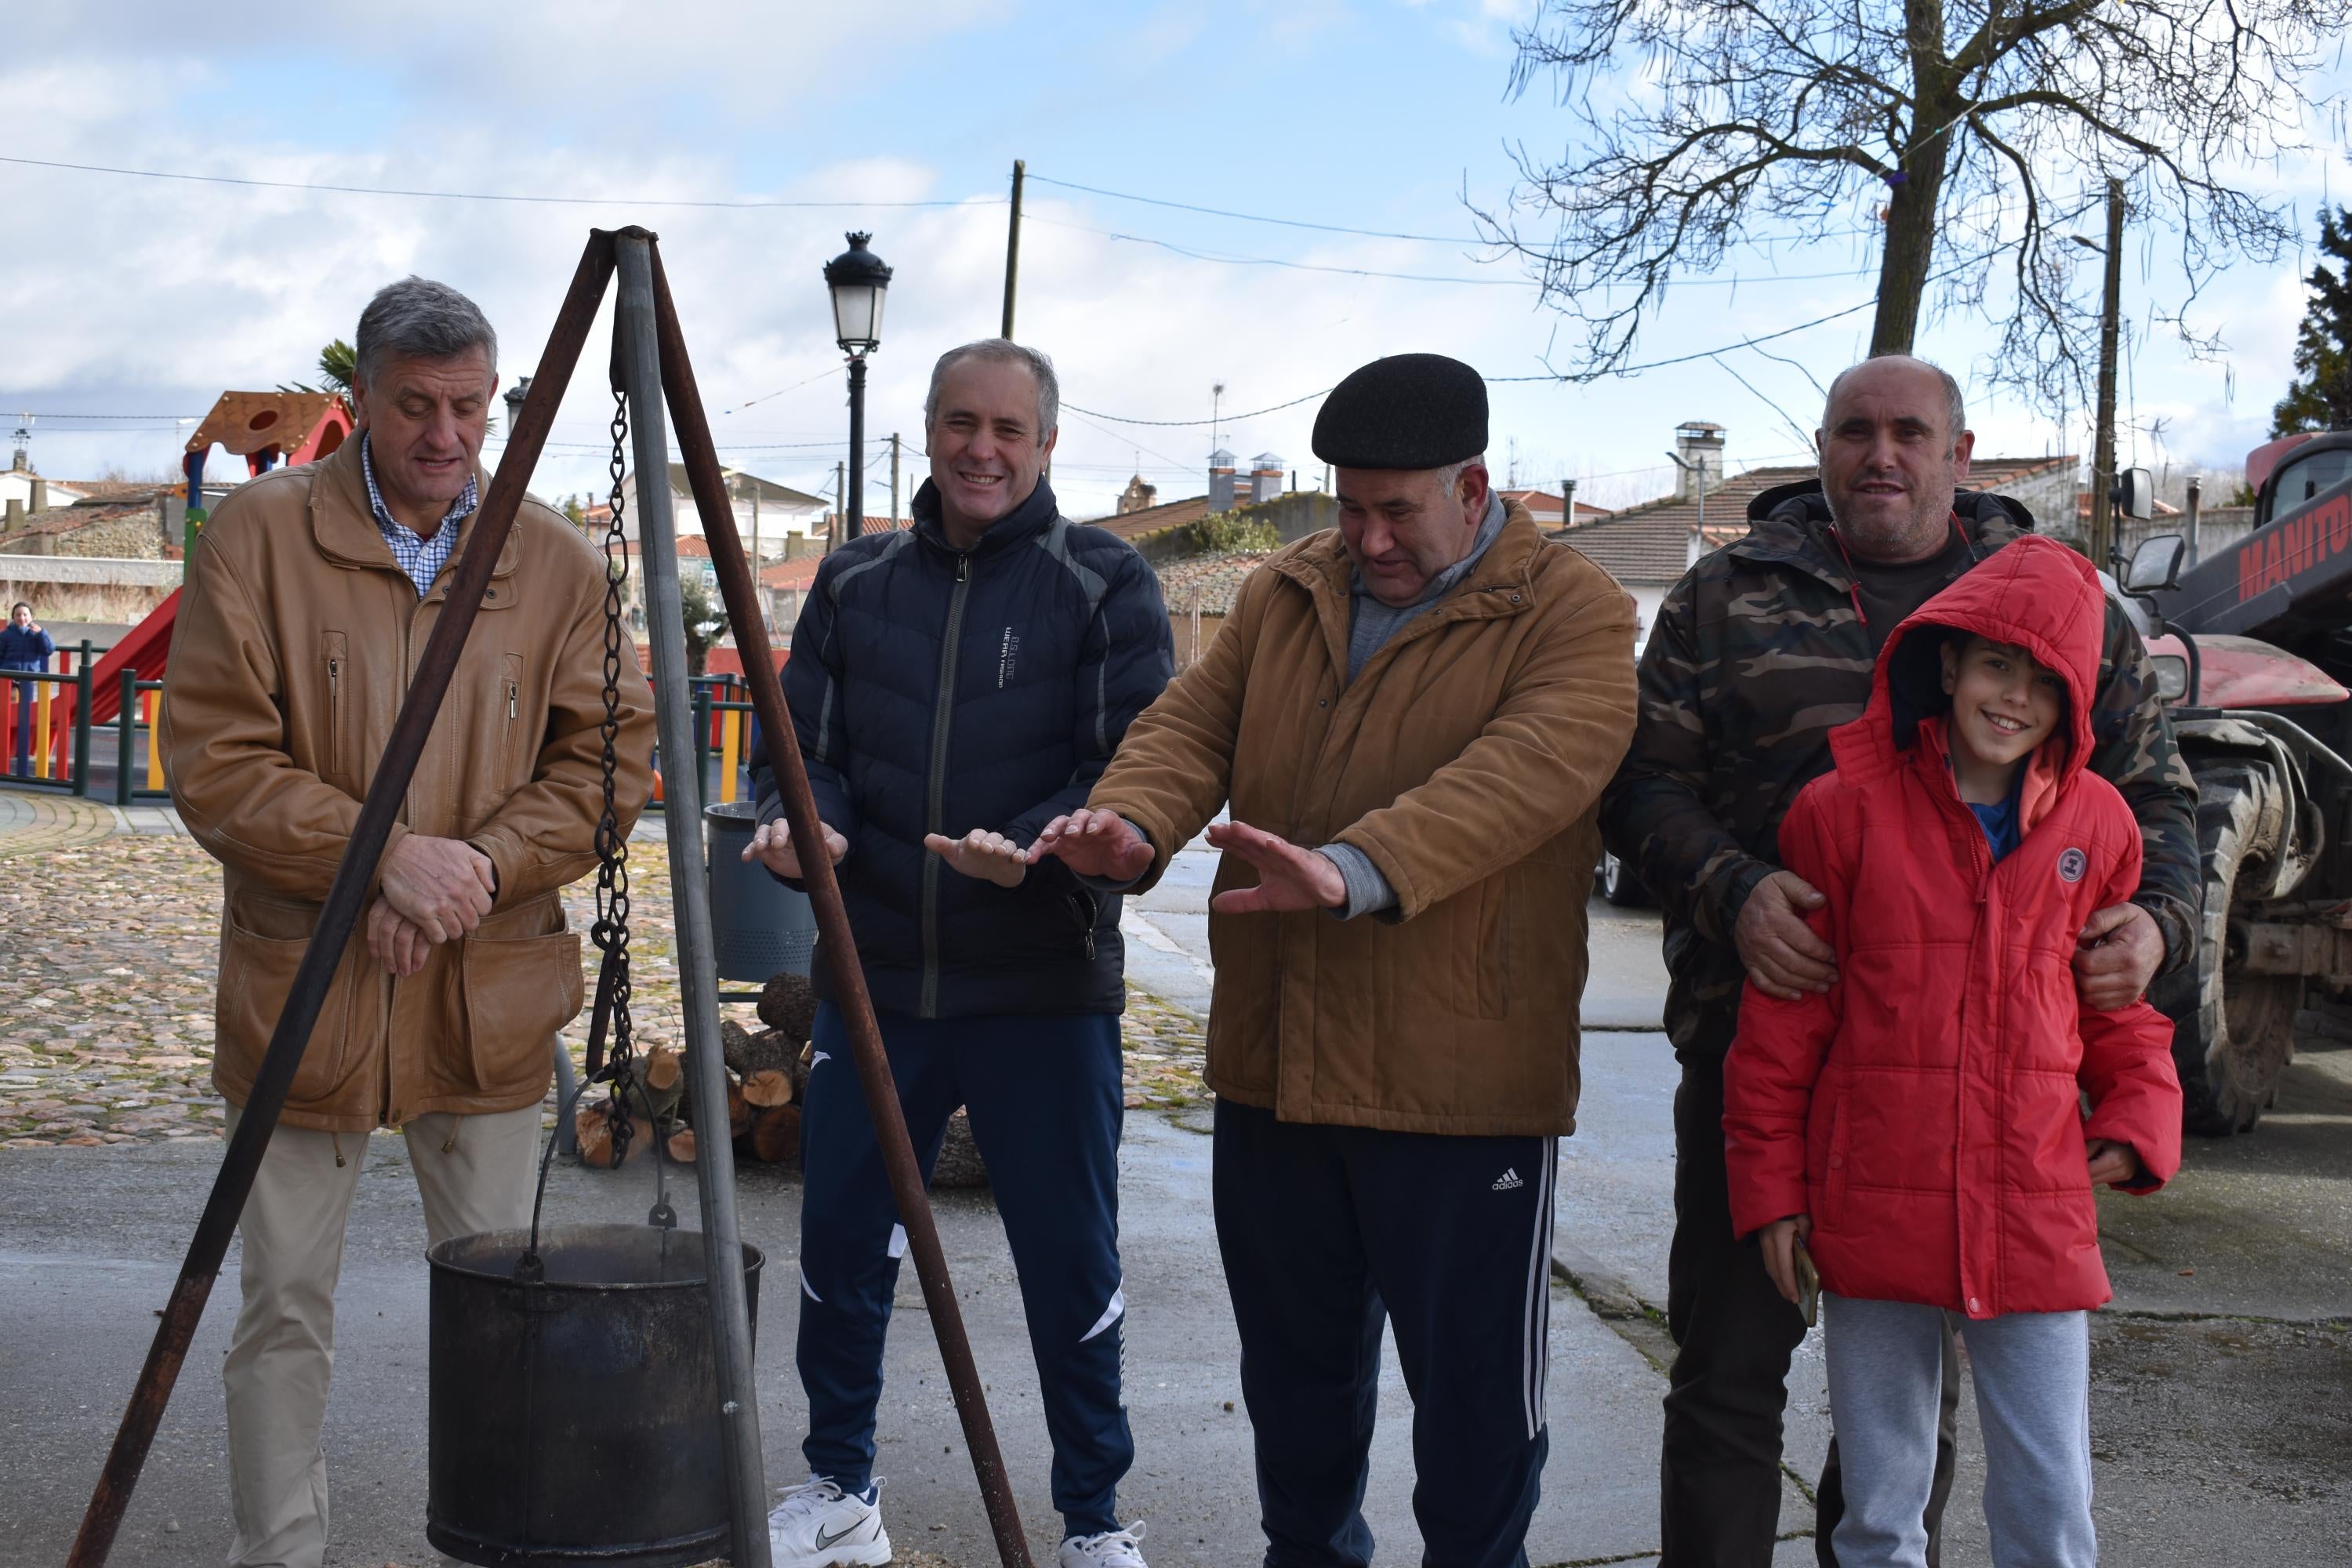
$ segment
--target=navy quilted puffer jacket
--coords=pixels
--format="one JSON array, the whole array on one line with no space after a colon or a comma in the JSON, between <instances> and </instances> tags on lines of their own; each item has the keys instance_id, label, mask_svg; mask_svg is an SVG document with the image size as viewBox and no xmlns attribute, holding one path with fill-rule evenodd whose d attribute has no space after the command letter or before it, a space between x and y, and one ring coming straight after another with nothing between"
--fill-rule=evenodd
<instances>
[{"instance_id":1,"label":"navy quilted puffer jacket","mask_svg":"<svg viewBox=\"0 0 2352 1568\"><path fill-rule=\"evenodd\" d=\"M1013 889L961 875L923 847L924 834L994 829L1026 846L1053 817L1082 806L1132 720L1157 697L1171 675L1171 632L1155 574L1131 546L1107 531L1064 520L1045 482L968 552L955 552L940 528L936 490L928 481L914 498L911 531L860 537L827 556L803 606L783 681L821 817L850 841L839 875L869 989L877 1007L928 1017L1013 1014L1118 1013L1125 1004L1118 899L1083 889L1057 859L1043 863ZM782 816L775 784L763 763L754 773L762 822ZM812 970L820 996L834 995L822 955Z\"/></svg>"}]
</instances>

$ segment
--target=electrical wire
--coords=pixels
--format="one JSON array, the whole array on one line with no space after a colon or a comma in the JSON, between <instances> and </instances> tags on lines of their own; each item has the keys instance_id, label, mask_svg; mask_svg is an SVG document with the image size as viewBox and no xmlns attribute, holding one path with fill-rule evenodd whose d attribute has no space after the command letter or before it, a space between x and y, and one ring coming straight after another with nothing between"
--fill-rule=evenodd
<instances>
[{"instance_id":1,"label":"electrical wire","mask_svg":"<svg viewBox=\"0 0 2352 1568\"><path fill-rule=\"evenodd\" d=\"M1455 245L1486 245L1493 242L1474 237L1433 236L1386 231L1267 216L1195 205L1096 187L1028 172L1024 176L1027 181L1139 204L1251 222L1323 232L1426 243Z\"/></svg>"},{"instance_id":2,"label":"electrical wire","mask_svg":"<svg viewBox=\"0 0 2352 1568\"><path fill-rule=\"evenodd\" d=\"M267 179L103 165L0 154L0 163L179 182L330 194L547 205L619 205L667 208L750 210L903 209L1009 205L1009 198L942 199L914 201L835 201L656 198L561 195L429 190Z\"/></svg>"}]
</instances>

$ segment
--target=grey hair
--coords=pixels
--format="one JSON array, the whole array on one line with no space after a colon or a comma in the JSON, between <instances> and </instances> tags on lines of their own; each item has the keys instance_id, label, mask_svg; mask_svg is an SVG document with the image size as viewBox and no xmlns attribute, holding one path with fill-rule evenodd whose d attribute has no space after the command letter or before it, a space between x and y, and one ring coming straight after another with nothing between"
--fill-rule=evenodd
<instances>
[{"instance_id":1,"label":"grey hair","mask_svg":"<svg viewBox=\"0 0 2352 1568\"><path fill-rule=\"evenodd\" d=\"M1461 476L1471 466L1486 467L1486 456L1483 452L1475 456L1442 468L1437 472L1442 492L1450 497L1454 494Z\"/></svg>"},{"instance_id":2,"label":"grey hair","mask_svg":"<svg viewBox=\"0 0 2352 1568\"><path fill-rule=\"evenodd\" d=\"M1059 397L1058 381L1050 358L1045 353L1000 337L974 341L946 352L936 361L923 405L924 426L928 429L935 419L943 377L953 366L971 358L993 363L1022 364L1031 372L1038 389L1039 428L1036 436L1040 443L1058 426Z\"/></svg>"},{"instance_id":3,"label":"grey hair","mask_svg":"<svg viewBox=\"0 0 2352 1568\"><path fill-rule=\"evenodd\" d=\"M358 322L354 351L356 376L360 384L372 388L388 356L436 360L452 359L478 345L485 350L494 377L498 362L497 334L478 307L468 298L445 284L413 275L380 289L364 310Z\"/></svg>"},{"instance_id":4,"label":"grey hair","mask_svg":"<svg viewBox=\"0 0 2352 1568\"><path fill-rule=\"evenodd\" d=\"M1949 425L1947 434L1949 441L1956 445L1959 436L1968 429L1963 391L1956 379L1939 365L1907 353L1889 351L1874 354L1840 373L1832 382L1825 395L1822 426L1825 430L1829 423L1829 412L1839 386L1846 377L1865 365L1880 360L1893 359L1906 360L1934 373L1941 383L1948 401Z\"/></svg>"}]
</instances>

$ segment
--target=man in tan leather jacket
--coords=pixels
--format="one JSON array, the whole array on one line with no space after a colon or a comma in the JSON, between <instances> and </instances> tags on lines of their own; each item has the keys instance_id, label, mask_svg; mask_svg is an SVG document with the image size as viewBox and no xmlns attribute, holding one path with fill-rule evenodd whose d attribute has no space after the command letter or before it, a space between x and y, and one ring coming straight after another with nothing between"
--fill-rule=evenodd
<instances>
[{"instance_id":1,"label":"man in tan leather jacket","mask_svg":"<svg viewBox=\"0 0 2352 1568\"><path fill-rule=\"evenodd\" d=\"M567 930L559 890L591 869L601 798L604 568L595 551L559 513L526 500L505 545L387 847L362 926L344 953L241 1220L243 1304L225 1364L236 1568L320 1568L328 1547L327 1479L320 1439L332 1357L333 1299L346 1217L376 1128L404 1131L431 1240L528 1224L533 1162L556 1033L582 1005L581 939ZM412 277L379 292L357 326L356 437L320 462L254 479L222 504L192 551L173 645L163 728L174 799L186 827L225 868L214 1077L235 1124L446 593L484 481L478 462L496 383L496 334L471 301L446 286ZM651 703L630 641L622 655L615 808L625 835L650 793Z\"/></svg>"},{"instance_id":2,"label":"man in tan leather jacket","mask_svg":"<svg viewBox=\"0 0 2352 1568\"><path fill-rule=\"evenodd\" d=\"M1081 811L1048 825L1030 851L1114 886L1148 886L1224 804L1232 819L1206 830L1221 851L1208 928L1217 972L1208 1032L1215 1224L1242 1347L1242 1386L1255 1434L1266 1563L1360 1568L1374 1548L1361 1509L1386 1320L1414 1404L1415 1509L1428 1562L1450 1568L1527 1568L1524 1543L1544 1461L1552 1195L1558 1137L1574 1131L1588 889L1598 850L1597 800L1631 740L1635 710L1632 602L1610 577L1492 492L1486 466L1487 397L1475 370L1444 356L1409 353L1363 366L1329 393L1314 427L1314 452L1336 467L1339 527L1286 546L1249 577L1216 640L1134 723Z\"/></svg>"}]
</instances>

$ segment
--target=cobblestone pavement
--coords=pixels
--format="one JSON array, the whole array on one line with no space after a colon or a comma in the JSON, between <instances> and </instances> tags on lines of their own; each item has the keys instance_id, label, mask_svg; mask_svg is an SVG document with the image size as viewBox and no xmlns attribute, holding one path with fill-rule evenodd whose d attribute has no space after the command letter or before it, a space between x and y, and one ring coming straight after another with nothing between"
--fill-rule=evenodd
<instances>
[{"instance_id":1,"label":"cobblestone pavement","mask_svg":"<svg viewBox=\"0 0 2352 1568\"><path fill-rule=\"evenodd\" d=\"M219 868L160 810L117 810L63 797L0 794L0 1149L219 1136L223 1116L209 1079L220 882ZM680 1032L680 999L670 924L667 865L657 845L633 846L635 1012L641 1038L676 1043ZM1128 1106L1180 1107L1206 1100L1200 1078L1206 1043L1192 1016L1136 992L1125 1019ZM568 889L565 902L574 928L585 931L593 920L593 880ZM576 1057L585 1043L585 1016L566 1035ZM596 952L583 943L592 995Z\"/></svg>"}]
</instances>

